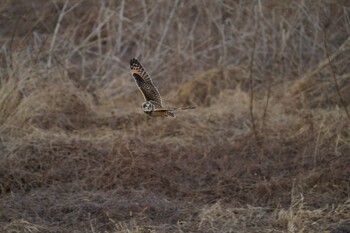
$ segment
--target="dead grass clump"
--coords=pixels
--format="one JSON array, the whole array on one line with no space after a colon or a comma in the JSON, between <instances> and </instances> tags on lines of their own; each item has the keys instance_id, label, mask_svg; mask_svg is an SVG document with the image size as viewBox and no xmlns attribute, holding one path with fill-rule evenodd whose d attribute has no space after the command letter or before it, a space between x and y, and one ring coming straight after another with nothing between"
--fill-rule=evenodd
<instances>
[{"instance_id":1,"label":"dead grass clump","mask_svg":"<svg viewBox=\"0 0 350 233\"><path fill-rule=\"evenodd\" d=\"M330 82L332 75L324 51L321 22L330 36L326 40L342 96L348 102L348 50L349 14L346 5L333 4L327 8L327 2L297 1L291 4L271 0L254 2L244 1L211 1L206 4L201 1L71 1L60 0L20 4L1 0L0 11L5 12L11 8L8 15L1 15L9 28L20 13L31 14L28 19L38 24L19 24L18 33L12 39L12 28L0 29L0 39L5 42L1 50L0 127L0 231L79 232L270 232L326 231L346 225L348 220L350 131L348 121L336 103L337 94ZM147 63L145 68L153 78L167 106L179 106L196 105L196 109L177 113L177 118L149 118L139 109L142 98L130 74L128 60L141 54ZM250 60L253 64L251 68L246 67Z\"/></svg>"},{"instance_id":2,"label":"dead grass clump","mask_svg":"<svg viewBox=\"0 0 350 233\"><path fill-rule=\"evenodd\" d=\"M198 231L219 232L260 232L264 231L273 230L269 226L265 225L267 221L270 210L267 208L257 208L249 206L242 208L238 208L227 206L223 203L218 202L209 206L202 207L199 217L200 220L198 226Z\"/></svg>"},{"instance_id":3,"label":"dead grass clump","mask_svg":"<svg viewBox=\"0 0 350 233\"><path fill-rule=\"evenodd\" d=\"M242 208L232 207L219 202L202 208L199 215L198 231L203 230L211 232L230 232L234 231L245 232L328 232L344 232L340 229L348 229L349 225L348 219L349 217L349 201L336 205L329 206L318 209L310 209L306 204L301 194L294 198L292 203L288 209L278 208L274 209L268 208L259 208L248 206Z\"/></svg>"},{"instance_id":4,"label":"dead grass clump","mask_svg":"<svg viewBox=\"0 0 350 233\"><path fill-rule=\"evenodd\" d=\"M18 81L15 79L9 79L3 78L0 85L0 102L1 108L0 112L1 112L0 124L3 128L6 124L7 126L6 121L7 121L14 116L12 116L14 109L16 109L17 108L21 101L23 97L19 91L18 90Z\"/></svg>"},{"instance_id":5,"label":"dead grass clump","mask_svg":"<svg viewBox=\"0 0 350 233\"><path fill-rule=\"evenodd\" d=\"M46 131L35 131L35 132L21 142L21 146L17 146L17 150L7 151L8 155L2 159L1 167L2 173L1 182L2 192L7 192L11 190L21 190L28 191L40 187L46 187L49 185L57 183L69 183L80 180L82 186L88 185L90 187L97 185L101 188L103 185L110 186L108 183L95 183L109 173L110 169L102 169L103 164L115 164L113 156L110 152L111 147L102 142L97 142L93 143L87 140L76 139L63 132L59 132L55 134L51 134ZM90 179L86 172L92 173L96 173L96 177Z\"/></svg>"},{"instance_id":6,"label":"dead grass clump","mask_svg":"<svg viewBox=\"0 0 350 233\"><path fill-rule=\"evenodd\" d=\"M5 225L0 228L3 232L11 232L15 233L26 232L34 233L39 232L46 229L43 227L37 224L33 224L23 219L19 219L21 220L15 220L8 222L10 223L3 224Z\"/></svg>"},{"instance_id":7,"label":"dead grass clump","mask_svg":"<svg viewBox=\"0 0 350 233\"><path fill-rule=\"evenodd\" d=\"M350 48L350 39L348 38L338 47L335 50L332 54L328 54L332 64L329 64L327 56L315 66L311 68L302 75L302 77L292 85L289 91L289 95L298 100L302 104L313 108L318 107L327 107L336 105L341 106L339 94L337 93L335 84L331 77L333 76L332 69L336 69L336 79L340 88L340 94L342 95L345 105L348 106L350 98L350 77L350 71L347 64L349 59L348 52Z\"/></svg>"},{"instance_id":8,"label":"dead grass clump","mask_svg":"<svg viewBox=\"0 0 350 233\"><path fill-rule=\"evenodd\" d=\"M350 223L348 222L349 216L349 201L336 205L327 206L323 208L315 209L309 209L307 205L304 201L302 196L300 193L299 197L295 197L289 209L275 209L274 214L276 217L274 225L278 228L282 228L288 230L288 232L301 232L305 231L312 232L343 232L336 230L344 226L344 228Z\"/></svg>"},{"instance_id":9,"label":"dead grass clump","mask_svg":"<svg viewBox=\"0 0 350 233\"><path fill-rule=\"evenodd\" d=\"M30 77L22 79L11 77L3 80L1 87L1 99L2 103L1 116L1 130L5 135L14 132L23 131L33 126L43 128L50 128L54 127L72 129L87 126L89 122L96 115L91 111L92 101L87 93L83 92L77 88L68 81L62 81L54 82L48 77Z\"/></svg>"},{"instance_id":10,"label":"dead grass clump","mask_svg":"<svg viewBox=\"0 0 350 233\"><path fill-rule=\"evenodd\" d=\"M32 97L31 104L37 104L37 106L31 106L36 110L36 114L32 117L31 122L34 126L47 129L56 127L70 130L80 128L89 127L96 115L92 110L92 98L85 92L83 92L71 84L62 84L64 85L48 88L43 90Z\"/></svg>"},{"instance_id":11,"label":"dead grass clump","mask_svg":"<svg viewBox=\"0 0 350 233\"><path fill-rule=\"evenodd\" d=\"M246 91L249 87L248 73L245 67L238 67L232 68L228 67L223 69L214 68L210 70L201 73L188 80L181 84L177 87L177 91L171 95L175 97L176 102L189 105L193 104L197 106L210 106L221 92L226 89L234 89L239 86Z\"/></svg>"}]
</instances>

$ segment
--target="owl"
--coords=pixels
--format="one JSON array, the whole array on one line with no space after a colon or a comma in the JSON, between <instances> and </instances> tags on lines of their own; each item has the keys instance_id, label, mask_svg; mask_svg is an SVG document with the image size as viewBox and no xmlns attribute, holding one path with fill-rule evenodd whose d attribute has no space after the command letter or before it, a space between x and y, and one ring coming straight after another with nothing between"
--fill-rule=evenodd
<instances>
[{"instance_id":1,"label":"owl","mask_svg":"<svg viewBox=\"0 0 350 233\"><path fill-rule=\"evenodd\" d=\"M153 83L151 78L146 72L140 63L137 59L134 58L130 60L130 67L132 75L142 94L145 100L141 105L141 109L148 115L154 117L175 117L174 112L188 109L192 109L195 107L175 108L164 108L162 104L162 99L157 88Z\"/></svg>"}]
</instances>

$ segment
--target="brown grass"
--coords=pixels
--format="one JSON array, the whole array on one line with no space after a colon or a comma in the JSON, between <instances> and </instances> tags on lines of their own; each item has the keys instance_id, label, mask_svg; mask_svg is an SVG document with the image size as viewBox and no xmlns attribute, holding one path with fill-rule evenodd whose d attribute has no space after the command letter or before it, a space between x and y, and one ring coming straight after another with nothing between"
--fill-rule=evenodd
<instances>
[{"instance_id":1,"label":"brown grass","mask_svg":"<svg viewBox=\"0 0 350 233\"><path fill-rule=\"evenodd\" d=\"M349 108L350 90L349 50L350 10L347 1L295 1L291 4L280 1L123 1L1 1L0 6L0 39L2 43L0 61L0 232L333 232L350 232L350 169L350 126L344 108ZM140 109L142 98L129 72L129 58L139 56L161 92L165 105L169 107L195 105L196 109L178 113L175 119L148 118Z\"/></svg>"}]
</instances>

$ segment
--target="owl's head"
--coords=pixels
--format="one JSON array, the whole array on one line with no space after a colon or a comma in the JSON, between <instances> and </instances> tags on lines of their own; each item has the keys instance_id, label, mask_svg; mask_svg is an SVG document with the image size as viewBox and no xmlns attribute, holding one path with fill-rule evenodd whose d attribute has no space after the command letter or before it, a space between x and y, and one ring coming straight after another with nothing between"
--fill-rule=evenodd
<instances>
[{"instance_id":1,"label":"owl's head","mask_svg":"<svg viewBox=\"0 0 350 233\"><path fill-rule=\"evenodd\" d=\"M142 103L141 107L143 111L147 113L152 111L154 110L154 106L150 101L146 101Z\"/></svg>"}]
</instances>

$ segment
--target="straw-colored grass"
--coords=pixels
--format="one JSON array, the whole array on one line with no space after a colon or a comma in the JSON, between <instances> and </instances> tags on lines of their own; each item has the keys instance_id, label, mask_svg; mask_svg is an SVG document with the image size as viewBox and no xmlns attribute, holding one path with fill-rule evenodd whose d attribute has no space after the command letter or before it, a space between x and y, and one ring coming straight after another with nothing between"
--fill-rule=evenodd
<instances>
[{"instance_id":1,"label":"straw-colored grass","mask_svg":"<svg viewBox=\"0 0 350 233\"><path fill-rule=\"evenodd\" d=\"M349 108L350 90L349 50L350 10L347 1L295 1L291 4L280 1L149 1L145 0L97 1L88 0L28 1L21 0L0 2L0 40L2 44L0 59L0 232L277 232L350 232L350 169L350 121L345 110ZM129 58L138 56L159 89L166 107L195 105L196 109L179 112L176 118L150 118L141 111L140 104L143 100L129 71Z\"/></svg>"}]
</instances>

